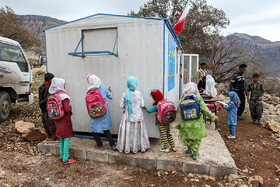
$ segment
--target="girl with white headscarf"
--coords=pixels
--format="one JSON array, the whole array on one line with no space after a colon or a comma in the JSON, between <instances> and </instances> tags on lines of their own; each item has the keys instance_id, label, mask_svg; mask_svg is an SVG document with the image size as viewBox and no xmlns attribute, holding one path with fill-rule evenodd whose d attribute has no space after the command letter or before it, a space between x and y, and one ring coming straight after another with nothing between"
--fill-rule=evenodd
<instances>
[{"instance_id":1,"label":"girl with white headscarf","mask_svg":"<svg viewBox=\"0 0 280 187\"><path fill-rule=\"evenodd\" d=\"M70 159L72 157L69 155L70 139L73 135L73 131L71 118L72 112L72 108L70 104L70 98L65 89L65 80L60 78L53 78L49 89L49 93L52 94L58 94L60 98L62 101L64 113L64 116L58 120L55 120L56 130L56 136L60 138L60 155L61 159L63 162L63 164L71 164L77 161Z\"/></svg>"},{"instance_id":2,"label":"girl with white headscarf","mask_svg":"<svg viewBox=\"0 0 280 187\"><path fill-rule=\"evenodd\" d=\"M189 147L186 151L187 154L192 154L192 158L196 161L198 154L199 150L202 139L203 138L207 136L207 132L205 127L205 123L203 119L203 114L201 113L199 119L192 120L188 120L184 121L185 120L180 119L180 121L176 126L176 127L179 131L179 142L184 145ZM181 99L179 103L179 105L180 105L185 97L190 96L192 95L196 97L199 102L200 110L208 117L212 120L215 121L217 118L208 108L200 95L196 84L192 82L189 82L185 87L183 91ZM181 115L181 110L179 106L179 111Z\"/></svg>"},{"instance_id":3,"label":"girl with white headscarf","mask_svg":"<svg viewBox=\"0 0 280 187\"><path fill-rule=\"evenodd\" d=\"M101 143L100 135L99 133L103 131L109 141L110 147L114 150L116 150L116 146L113 140L112 135L110 131L110 127L112 126L112 122L109 110L107 103L106 104L107 109L107 113L103 116L96 118L95 119L91 118L91 132L92 132L97 145L96 144L95 148L102 151L104 148L102 141ZM91 74L90 73L87 77L88 85L87 92L91 90L95 90L96 89L100 91L106 103L106 99L107 98L112 99L113 97L109 87L109 89L107 89L107 87L103 85L100 79L100 78L95 75Z\"/></svg>"},{"instance_id":4,"label":"girl with white headscarf","mask_svg":"<svg viewBox=\"0 0 280 187\"><path fill-rule=\"evenodd\" d=\"M217 93L217 91L215 87L215 82L214 78L210 75L207 75L206 78L206 87L204 92L205 94L210 96L212 97L216 97Z\"/></svg>"},{"instance_id":5,"label":"girl with white headscarf","mask_svg":"<svg viewBox=\"0 0 280 187\"><path fill-rule=\"evenodd\" d=\"M118 138L117 149L121 152L129 153L131 152L136 153L139 151L144 152L150 148L150 144L143 116L142 108L144 107L144 101L140 91L136 90L137 85L137 81L136 77L130 76L127 80L127 89L125 93L123 93L120 104L120 106L124 111L119 129Z\"/></svg>"}]
</instances>

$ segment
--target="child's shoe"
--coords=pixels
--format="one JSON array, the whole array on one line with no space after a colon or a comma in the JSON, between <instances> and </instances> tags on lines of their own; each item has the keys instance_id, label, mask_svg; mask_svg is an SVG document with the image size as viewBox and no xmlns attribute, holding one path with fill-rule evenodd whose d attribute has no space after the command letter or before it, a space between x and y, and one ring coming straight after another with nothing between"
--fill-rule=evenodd
<instances>
[{"instance_id":1,"label":"child's shoe","mask_svg":"<svg viewBox=\"0 0 280 187\"><path fill-rule=\"evenodd\" d=\"M101 151L105 150L104 149L104 146L102 145L100 146L96 145L95 148Z\"/></svg>"},{"instance_id":2,"label":"child's shoe","mask_svg":"<svg viewBox=\"0 0 280 187\"><path fill-rule=\"evenodd\" d=\"M238 120L244 120L247 119L243 116L238 116Z\"/></svg>"},{"instance_id":3,"label":"child's shoe","mask_svg":"<svg viewBox=\"0 0 280 187\"><path fill-rule=\"evenodd\" d=\"M193 153L192 158L193 160L197 160L197 155L194 155Z\"/></svg>"},{"instance_id":4,"label":"child's shoe","mask_svg":"<svg viewBox=\"0 0 280 187\"><path fill-rule=\"evenodd\" d=\"M69 155L69 159L73 158L71 157L73 156ZM63 160L60 156L60 160L63 161Z\"/></svg>"},{"instance_id":5,"label":"child's shoe","mask_svg":"<svg viewBox=\"0 0 280 187\"><path fill-rule=\"evenodd\" d=\"M113 151L117 150L116 145L113 145L112 148Z\"/></svg>"},{"instance_id":6,"label":"child's shoe","mask_svg":"<svg viewBox=\"0 0 280 187\"><path fill-rule=\"evenodd\" d=\"M260 125L262 125L260 118L258 121L257 119L257 124Z\"/></svg>"},{"instance_id":7,"label":"child's shoe","mask_svg":"<svg viewBox=\"0 0 280 187\"><path fill-rule=\"evenodd\" d=\"M164 152L167 153L171 150L168 148L162 148L161 147L160 152Z\"/></svg>"},{"instance_id":8,"label":"child's shoe","mask_svg":"<svg viewBox=\"0 0 280 187\"><path fill-rule=\"evenodd\" d=\"M176 150L175 146L171 146L170 149L171 151L176 152Z\"/></svg>"},{"instance_id":9,"label":"child's shoe","mask_svg":"<svg viewBox=\"0 0 280 187\"><path fill-rule=\"evenodd\" d=\"M63 162L64 166L65 165L71 164L77 162L75 160L71 159L68 160Z\"/></svg>"},{"instance_id":10,"label":"child's shoe","mask_svg":"<svg viewBox=\"0 0 280 187\"><path fill-rule=\"evenodd\" d=\"M256 124L256 120L254 119L253 118L252 124Z\"/></svg>"},{"instance_id":11,"label":"child's shoe","mask_svg":"<svg viewBox=\"0 0 280 187\"><path fill-rule=\"evenodd\" d=\"M226 137L229 139L235 139L235 136L229 135Z\"/></svg>"}]
</instances>

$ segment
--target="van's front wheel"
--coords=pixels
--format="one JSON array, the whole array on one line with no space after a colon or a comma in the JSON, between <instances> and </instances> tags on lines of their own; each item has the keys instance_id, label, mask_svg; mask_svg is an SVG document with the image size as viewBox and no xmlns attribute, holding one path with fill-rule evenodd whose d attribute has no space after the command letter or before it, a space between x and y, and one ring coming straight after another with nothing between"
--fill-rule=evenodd
<instances>
[{"instance_id":1,"label":"van's front wheel","mask_svg":"<svg viewBox=\"0 0 280 187\"><path fill-rule=\"evenodd\" d=\"M0 94L0 122L4 121L5 120L9 117L11 108L11 101L10 97L8 93L4 91L1 91Z\"/></svg>"}]
</instances>

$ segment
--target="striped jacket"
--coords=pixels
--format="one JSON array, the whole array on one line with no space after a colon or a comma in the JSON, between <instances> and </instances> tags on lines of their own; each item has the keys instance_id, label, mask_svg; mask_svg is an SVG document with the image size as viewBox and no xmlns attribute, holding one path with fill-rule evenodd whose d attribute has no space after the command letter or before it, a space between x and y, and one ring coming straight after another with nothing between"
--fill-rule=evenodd
<instances>
[{"instance_id":1,"label":"striped jacket","mask_svg":"<svg viewBox=\"0 0 280 187\"><path fill-rule=\"evenodd\" d=\"M245 83L245 76L243 72L242 74L238 71L234 73L231 80L230 85L230 91L240 92L244 92L246 90Z\"/></svg>"}]
</instances>

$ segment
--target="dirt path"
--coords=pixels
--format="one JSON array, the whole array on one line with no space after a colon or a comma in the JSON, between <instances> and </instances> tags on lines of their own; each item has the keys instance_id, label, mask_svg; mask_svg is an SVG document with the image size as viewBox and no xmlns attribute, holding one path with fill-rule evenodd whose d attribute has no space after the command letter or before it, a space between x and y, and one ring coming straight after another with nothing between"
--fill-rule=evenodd
<instances>
[{"instance_id":1,"label":"dirt path","mask_svg":"<svg viewBox=\"0 0 280 187\"><path fill-rule=\"evenodd\" d=\"M221 111L219 115L221 116L221 123L220 127L221 129L220 133L226 144L235 161L236 165L240 170L240 174L245 175L252 176L257 175L261 176L264 180L264 186L275 186L279 185L279 176L276 175L277 168L280 168L280 144L277 140L272 137L272 133L267 130L264 127L252 124L250 116L245 114L246 120L242 121L238 121L238 124L236 128L236 139L227 139L225 134L229 134L229 128L226 124L226 111Z\"/></svg>"}]
</instances>

